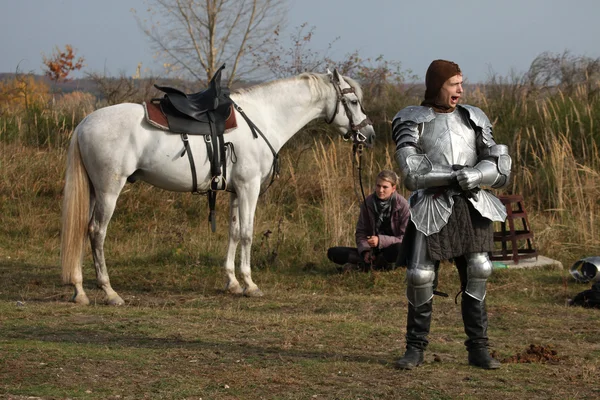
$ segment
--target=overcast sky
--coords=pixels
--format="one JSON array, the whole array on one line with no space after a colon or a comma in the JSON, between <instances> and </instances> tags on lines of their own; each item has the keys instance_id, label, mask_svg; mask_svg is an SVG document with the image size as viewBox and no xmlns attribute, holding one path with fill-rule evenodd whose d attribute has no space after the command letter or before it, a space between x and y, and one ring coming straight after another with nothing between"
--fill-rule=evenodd
<instances>
[{"instance_id":1,"label":"overcast sky","mask_svg":"<svg viewBox=\"0 0 600 400\"><path fill-rule=\"evenodd\" d=\"M329 55L338 60L357 49L361 58L374 58L381 55L388 60L401 62L403 69L409 69L422 78L428 65L433 59L442 58L457 62L470 82L486 81L491 70L500 76L508 76L512 70L519 74L525 72L535 57L543 52L561 53L567 49L571 54L600 58L600 0L456 0L452 1L430 0L426 1L380 0L289 0L288 29L287 37L304 22L315 27L311 48L322 52L338 36ZM162 70L154 60L149 42L138 26L130 9L143 13L145 9L143 0L0 0L0 72L14 72L19 65L20 71L41 73L42 54L51 55L55 46L71 44L86 61L85 71L133 74L139 62L159 76Z\"/></svg>"}]
</instances>

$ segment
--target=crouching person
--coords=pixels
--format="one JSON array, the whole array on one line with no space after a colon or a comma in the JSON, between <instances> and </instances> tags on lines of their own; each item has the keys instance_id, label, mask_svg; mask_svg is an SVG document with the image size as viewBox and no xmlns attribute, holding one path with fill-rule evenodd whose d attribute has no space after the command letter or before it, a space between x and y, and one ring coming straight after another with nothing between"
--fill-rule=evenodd
<instances>
[{"instance_id":1,"label":"crouching person","mask_svg":"<svg viewBox=\"0 0 600 400\"><path fill-rule=\"evenodd\" d=\"M398 176L393 170L383 170L377 175L375 191L367 197L361 207L358 221L356 226L355 237L357 247L333 247L328 250L327 256L333 262L341 266L343 270L360 270L367 271L371 269L378 269L382 270L395 268L398 259L403 253L403 239L409 219L409 208L407 200L397 192Z\"/></svg>"}]
</instances>

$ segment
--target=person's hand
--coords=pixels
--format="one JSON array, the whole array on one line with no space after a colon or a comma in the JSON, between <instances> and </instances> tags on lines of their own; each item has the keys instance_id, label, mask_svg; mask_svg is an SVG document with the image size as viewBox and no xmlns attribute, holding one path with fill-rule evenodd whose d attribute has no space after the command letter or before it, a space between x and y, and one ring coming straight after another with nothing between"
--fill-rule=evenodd
<instances>
[{"instance_id":1,"label":"person's hand","mask_svg":"<svg viewBox=\"0 0 600 400\"><path fill-rule=\"evenodd\" d=\"M372 246L373 248L378 247L379 241L379 240L378 236L368 236L367 238L367 242L371 248Z\"/></svg>"},{"instance_id":2,"label":"person's hand","mask_svg":"<svg viewBox=\"0 0 600 400\"><path fill-rule=\"evenodd\" d=\"M469 190L475 188L479 186L481 182L483 177L481 172L477 169L470 167L466 167L456 172L457 180L460 186L464 190Z\"/></svg>"}]
</instances>

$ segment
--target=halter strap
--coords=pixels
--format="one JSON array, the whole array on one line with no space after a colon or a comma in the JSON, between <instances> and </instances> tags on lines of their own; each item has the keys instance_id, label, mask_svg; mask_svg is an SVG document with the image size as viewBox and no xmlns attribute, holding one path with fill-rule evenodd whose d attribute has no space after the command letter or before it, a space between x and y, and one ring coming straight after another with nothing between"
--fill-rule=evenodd
<instances>
[{"instance_id":1,"label":"halter strap","mask_svg":"<svg viewBox=\"0 0 600 400\"><path fill-rule=\"evenodd\" d=\"M329 119L325 119L327 124L331 124L335 118L339 111L339 104L341 103L349 120L351 130L353 133L353 142L358 143L365 142L367 138L359 130L368 125L372 125L372 121L365 114L366 118L358 124L354 124L353 116L346 101L348 100L343 96L351 93L356 94L355 88L351 87L342 89L338 83L332 78L330 78L336 92L336 102L334 111ZM349 140L350 136L348 134L344 135L344 140ZM362 104L358 99L360 107L364 111Z\"/></svg>"}]
</instances>

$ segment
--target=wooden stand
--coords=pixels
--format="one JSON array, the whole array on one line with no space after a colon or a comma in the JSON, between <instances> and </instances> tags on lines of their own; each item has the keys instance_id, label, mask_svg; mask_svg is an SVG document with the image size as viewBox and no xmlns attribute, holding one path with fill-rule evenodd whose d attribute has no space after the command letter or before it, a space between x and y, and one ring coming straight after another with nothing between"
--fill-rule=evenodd
<instances>
[{"instance_id":1,"label":"wooden stand","mask_svg":"<svg viewBox=\"0 0 600 400\"><path fill-rule=\"evenodd\" d=\"M517 265L521 259L537 257L538 253L533 246L533 233L530 228L525 209L523 205L523 197L520 195L502 195L498 197L505 206L507 213L506 221L501 223L501 232L494 232L494 242L501 242L501 250L490 253L490 260L495 261L502 261L511 260ZM518 230L515 227L515 220L521 220L523 228ZM518 242L525 242L524 248L519 248ZM510 249L508 245L510 242Z\"/></svg>"}]
</instances>

